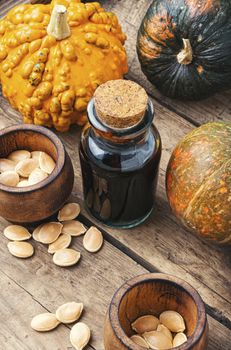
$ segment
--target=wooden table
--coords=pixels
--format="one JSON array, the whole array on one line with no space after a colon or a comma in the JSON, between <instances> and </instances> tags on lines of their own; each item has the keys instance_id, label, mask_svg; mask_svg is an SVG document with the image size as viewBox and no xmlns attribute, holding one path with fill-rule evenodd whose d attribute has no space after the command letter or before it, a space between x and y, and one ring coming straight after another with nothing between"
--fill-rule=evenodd
<instances>
[{"instance_id":1,"label":"wooden table","mask_svg":"<svg viewBox=\"0 0 231 350\"><path fill-rule=\"evenodd\" d=\"M103 350L102 332L105 313L114 292L126 280L136 275L149 271L153 272L158 271L175 275L189 282L201 295L206 305L210 329L209 350L231 350L231 301L230 286L231 276L230 251L208 245L181 227L171 212L166 199L165 188L165 171L172 149L180 138L195 127L208 121L223 120L231 120L231 92L218 94L202 102L181 102L164 97L148 83L140 69L135 47L137 30L144 14L151 0L109 0L100 2L108 9L115 12L120 19L123 29L128 34L127 49L130 69L127 77L142 84L151 96L155 106L155 123L160 132L163 143L163 152L161 164L157 200L157 204L151 218L144 224L134 229L124 231L107 227L97 224L103 231L105 240L104 248L95 256L82 249L82 238L75 238L73 247L82 251L82 259L78 266L66 269L55 266L45 246L35 243L35 255L29 260L18 259L11 256L6 248L7 240L1 234L0 255L0 350L7 350L57 350L72 349L69 340L69 326L60 325L55 331L45 334L36 333L30 329L30 320L36 314L48 311L54 312L59 305L70 300L82 301L85 306L84 321L91 327L93 334L91 343L87 349ZM71 157L75 170L75 182L72 198L82 204L82 190L80 168L78 156L79 128L73 127L69 133L59 134ZM12 109L6 100L0 96L0 128L20 122L22 117ZM0 12L3 16L11 6L24 1L0 0ZM85 224L90 225L95 221L83 211L81 219ZM2 231L7 223L2 219L0 224ZM44 203L37 203L38 207Z\"/></svg>"}]
</instances>

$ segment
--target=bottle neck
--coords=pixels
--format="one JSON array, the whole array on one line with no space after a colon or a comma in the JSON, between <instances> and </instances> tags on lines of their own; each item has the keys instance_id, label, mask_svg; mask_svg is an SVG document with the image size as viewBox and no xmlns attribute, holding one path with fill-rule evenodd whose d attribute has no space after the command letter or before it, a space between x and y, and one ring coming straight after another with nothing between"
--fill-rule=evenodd
<instances>
[{"instance_id":1,"label":"bottle neck","mask_svg":"<svg viewBox=\"0 0 231 350\"><path fill-rule=\"evenodd\" d=\"M110 144L116 145L120 145L134 143L138 144L145 141L150 130L154 116L154 108L152 103L150 99L149 99L147 107L144 116L141 121L137 124L131 127L118 129L110 127L106 125L98 118L94 105L94 99L92 98L88 105L88 114L89 122L92 127L91 131L96 139L100 142L105 141Z\"/></svg>"}]
</instances>

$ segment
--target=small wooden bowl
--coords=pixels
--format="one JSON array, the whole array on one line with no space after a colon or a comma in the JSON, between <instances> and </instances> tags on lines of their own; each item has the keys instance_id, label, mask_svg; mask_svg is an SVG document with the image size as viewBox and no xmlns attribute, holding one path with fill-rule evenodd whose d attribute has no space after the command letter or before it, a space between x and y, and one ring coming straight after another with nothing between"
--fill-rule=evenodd
<instances>
[{"instance_id":1,"label":"small wooden bowl","mask_svg":"<svg viewBox=\"0 0 231 350\"><path fill-rule=\"evenodd\" d=\"M72 163L60 139L51 131L43 127L27 124L22 125L17 125L0 130L0 158L4 158L8 156L10 152L20 149L25 149L31 151L43 151L50 155L56 162L56 166L54 170L46 179L35 185L26 187L11 187L0 184L0 215L10 222L26 224L41 221L55 214L62 206L68 198L73 188L74 174Z\"/></svg>"},{"instance_id":2,"label":"small wooden bowl","mask_svg":"<svg viewBox=\"0 0 231 350\"><path fill-rule=\"evenodd\" d=\"M135 334L131 327L131 323L141 316L152 314L158 317L161 312L168 310L174 310L180 313L184 318L186 325L186 334L189 340L180 346L173 348L179 350L201 350L207 348L208 334L208 327L205 309L202 299L193 287L184 281L176 277L157 273L152 273L139 276L132 279L125 283L115 294L112 300L106 317L104 329L104 340L105 350L144 350L144 348L134 343L130 340L130 336Z\"/></svg>"}]
</instances>

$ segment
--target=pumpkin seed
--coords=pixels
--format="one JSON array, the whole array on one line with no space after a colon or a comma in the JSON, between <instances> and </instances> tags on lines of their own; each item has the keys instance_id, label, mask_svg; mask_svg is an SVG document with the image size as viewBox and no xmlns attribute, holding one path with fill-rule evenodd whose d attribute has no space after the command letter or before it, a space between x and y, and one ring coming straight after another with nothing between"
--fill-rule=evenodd
<instances>
[{"instance_id":1,"label":"pumpkin seed","mask_svg":"<svg viewBox=\"0 0 231 350\"><path fill-rule=\"evenodd\" d=\"M129 338L136 344L143 347L148 349L149 347L149 346L145 339L138 335L134 335Z\"/></svg>"},{"instance_id":2,"label":"pumpkin seed","mask_svg":"<svg viewBox=\"0 0 231 350\"><path fill-rule=\"evenodd\" d=\"M6 171L0 174L0 183L6 186L10 186L13 187L17 185L19 181L19 175L14 171Z\"/></svg>"},{"instance_id":3,"label":"pumpkin seed","mask_svg":"<svg viewBox=\"0 0 231 350\"><path fill-rule=\"evenodd\" d=\"M139 334L144 334L142 333L152 331L156 330L159 323L159 319L156 317L152 315L147 315L140 317L134 321L131 325L132 329Z\"/></svg>"},{"instance_id":4,"label":"pumpkin seed","mask_svg":"<svg viewBox=\"0 0 231 350\"><path fill-rule=\"evenodd\" d=\"M18 162L15 168L15 170L20 176L25 177L27 178L37 166L37 164L35 160L30 158L29 159L25 159Z\"/></svg>"},{"instance_id":5,"label":"pumpkin seed","mask_svg":"<svg viewBox=\"0 0 231 350\"><path fill-rule=\"evenodd\" d=\"M79 236L85 233L86 232L86 228L85 227L81 222L74 220L70 220L63 222L62 234L63 233L67 233L71 235L72 236Z\"/></svg>"},{"instance_id":6,"label":"pumpkin seed","mask_svg":"<svg viewBox=\"0 0 231 350\"><path fill-rule=\"evenodd\" d=\"M177 333L174 338L173 341L173 347L177 347L177 346L181 345L187 341L187 337L184 333L180 332L181 333Z\"/></svg>"},{"instance_id":7,"label":"pumpkin seed","mask_svg":"<svg viewBox=\"0 0 231 350\"><path fill-rule=\"evenodd\" d=\"M49 313L45 313L37 315L32 319L31 324L32 329L33 329L39 332L44 332L49 331L57 327L60 323L56 318L55 314Z\"/></svg>"},{"instance_id":8,"label":"pumpkin seed","mask_svg":"<svg viewBox=\"0 0 231 350\"><path fill-rule=\"evenodd\" d=\"M99 251L102 246L103 242L103 238L102 234L96 227L92 226L93 227L90 227L84 236L83 241L83 245L86 250L93 253Z\"/></svg>"},{"instance_id":9,"label":"pumpkin seed","mask_svg":"<svg viewBox=\"0 0 231 350\"><path fill-rule=\"evenodd\" d=\"M58 250L63 249L69 247L69 246L71 242L71 235L67 234L61 234L57 239L57 240L50 244L49 245L48 249L48 253L53 254Z\"/></svg>"},{"instance_id":10,"label":"pumpkin seed","mask_svg":"<svg viewBox=\"0 0 231 350\"><path fill-rule=\"evenodd\" d=\"M63 225L61 223L55 222L51 222L43 224L38 233L38 241L45 244L49 244L52 243L57 240L57 239L61 233Z\"/></svg>"},{"instance_id":11,"label":"pumpkin seed","mask_svg":"<svg viewBox=\"0 0 231 350\"><path fill-rule=\"evenodd\" d=\"M28 180L21 180L23 181L19 181L17 185L17 187L25 187L30 186L30 182L29 184Z\"/></svg>"},{"instance_id":12,"label":"pumpkin seed","mask_svg":"<svg viewBox=\"0 0 231 350\"><path fill-rule=\"evenodd\" d=\"M66 324L75 322L76 321L79 319L82 313L83 309L83 303L69 302L68 302L59 307L56 312L56 318L61 322Z\"/></svg>"},{"instance_id":13,"label":"pumpkin seed","mask_svg":"<svg viewBox=\"0 0 231 350\"><path fill-rule=\"evenodd\" d=\"M57 265L63 267L71 266L75 264L79 261L81 255L80 252L76 251L73 249L67 248L57 250L53 256L53 262Z\"/></svg>"},{"instance_id":14,"label":"pumpkin seed","mask_svg":"<svg viewBox=\"0 0 231 350\"><path fill-rule=\"evenodd\" d=\"M56 164L55 163L51 156L44 152L40 152L39 159L39 163L40 169L49 174L51 174L54 169Z\"/></svg>"},{"instance_id":15,"label":"pumpkin seed","mask_svg":"<svg viewBox=\"0 0 231 350\"><path fill-rule=\"evenodd\" d=\"M73 347L77 350L81 350L88 344L90 339L91 333L89 328L85 323L79 322L72 327L70 334L70 340Z\"/></svg>"},{"instance_id":16,"label":"pumpkin seed","mask_svg":"<svg viewBox=\"0 0 231 350\"><path fill-rule=\"evenodd\" d=\"M39 232L42 227L44 224L42 224L40 225L34 229L33 233L32 231L32 236L34 240L40 242L39 239Z\"/></svg>"},{"instance_id":17,"label":"pumpkin seed","mask_svg":"<svg viewBox=\"0 0 231 350\"><path fill-rule=\"evenodd\" d=\"M185 323L183 318L178 312L174 311L165 311L163 312L162 312L159 318L161 323L169 329L170 331L175 333L182 332L185 330Z\"/></svg>"},{"instance_id":18,"label":"pumpkin seed","mask_svg":"<svg viewBox=\"0 0 231 350\"><path fill-rule=\"evenodd\" d=\"M26 150L18 150L11 152L8 157L8 159L9 159L14 162L17 163L22 160L30 158L31 156L30 152Z\"/></svg>"},{"instance_id":19,"label":"pumpkin seed","mask_svg":"<svg viewBox=\"0 0 231 350\"><path fill-rule=\"evenodd\" d=\"M31 234L30 233L25 227L18 225L8 225L4 230L4 236L10 240L15 241L22 241L27 240L31 238Z\"/></svg>"},{"instance_id":20,"label":"pumpkin seed","mask_svg":"<svg viewBox=\"0 0 231 350\"><path fill-rule=\"evenodd\" d=\"M37 168L33 170L28 179L29 184L32 185L36 184L42 181L48 177L48 174L44 172L44 171L39 168Z\"/></svg>"},{"instance_id":21,"label":"pumpkin seed","mask_svg":"<svg viewBox=\"0 0 231 350\"><path fill-rule=\"evenodd\" d=\"M162 350L171 349L172 347L172 341L168 338L170 337L166 336L163 332L153 331L149 331L151 332L145 332L143 335L144 338L148 344L151 349L155 349Z\"/></svg>"},{"instance_id":22,"label":"pumpkin seed","mask_svg":"<svg viewBox=\"0 0 231 350\"><path fill-rule=\"evenodd\" d=\"M172 334L168 328L161 324L159 324L156 330L160 332L162 332L167 336L169 337L172 342Z\"/></svg>"},{"instance_id":23,"label":"pumpkin seed","mask_svg":"<svg viewBox=\"0 0 231 350\"><path fill-rule=\"evenodd\" d=\"M13 163L13 161L8 159L3 158L1 159L0 160L0 172L10 171L14 171L16 165L14 161Z\"/></svg>"},{"instance_id":24,"label":"pumpkin seed","mask_svg":"<svg viewBox=\"0 0 231 350\"><path fill-rule=\"evenodd\" d=\"M68 203L59 211L58 216L58 220L61 221L67 221L75 219L79 214L80 212L80 207L78 203Z\"/></svg>"},{"instance_id":25,"label":"pumpkin seed","mask_svg":"<svg viewBox=\"0 0 231 350\"><path fill-rule=\"evenodd\" d=\"M37 167L39 167L39 161L40 151L32 151L31 154L31 158L35 160L37 163Z\"/></svg>"},{"instance_id":26,"label":"pumpkin seed","mask_svg":"<svg viewBox=\"0 0 231 350\"><path fill-rule=\"evenodd\" d=\"M10 253L14 256L21 258L27 258L32 256L34 252L34 248L33 247L30 243L26 242L12 241L13 242L9 242L7 246Z\"/></svg>"}]
</instances>

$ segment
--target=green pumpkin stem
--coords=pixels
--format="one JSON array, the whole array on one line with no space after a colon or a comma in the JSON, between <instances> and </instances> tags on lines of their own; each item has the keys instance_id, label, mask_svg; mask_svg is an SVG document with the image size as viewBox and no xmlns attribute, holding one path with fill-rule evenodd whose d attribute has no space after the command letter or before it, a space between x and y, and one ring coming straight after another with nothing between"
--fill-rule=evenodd
<instances>
[{"instance_id":1,"label":"green pumpkin stem","mask_svg":"<svg viewBox=\"0 0 231 350\"><path fill-rule=\"evenodd\" d=\"M179 53L177 56L177 59L180 64L186 65L191 64L191 63L193 59L193 53L190 41L189 39L184 39L183 37L183 48Z\"/></svg>"}]
</instances>

